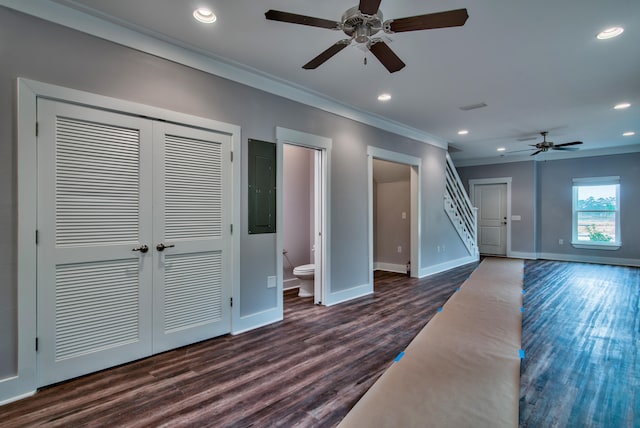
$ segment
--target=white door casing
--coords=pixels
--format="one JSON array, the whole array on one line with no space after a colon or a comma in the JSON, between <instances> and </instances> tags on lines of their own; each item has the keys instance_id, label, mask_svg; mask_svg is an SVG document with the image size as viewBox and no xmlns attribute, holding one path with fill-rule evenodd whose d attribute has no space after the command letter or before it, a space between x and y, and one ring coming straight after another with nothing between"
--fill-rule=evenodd
<instances>
[{"instance_id":1,"label":"white door casing","mask_svg":"<svg viewBox=\"0 0 640 428\"><path fill-rule=\"evenodd\" d=\"M37 274L38 385L42 386L225 333L230 330L230 237L226 226L230 221L229 159L230 141L227 135L47 100L38 100L38 224L39 236ZM175 246L160 251L155 247L160 244Z\"/></svg>"}]
</instances>

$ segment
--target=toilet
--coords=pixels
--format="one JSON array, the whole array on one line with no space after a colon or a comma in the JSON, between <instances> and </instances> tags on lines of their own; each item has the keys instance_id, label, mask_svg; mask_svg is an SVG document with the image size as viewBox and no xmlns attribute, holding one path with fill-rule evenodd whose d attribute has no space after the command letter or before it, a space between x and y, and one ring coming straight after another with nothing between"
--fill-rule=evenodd
<instances>
[{"instance_id":1,"label":"toilet","mask_svg":"<svg viewBox=\"0 0 640 428\"><path fill-rule=\"evenodd\" d=\"M298 297L312 297L314 294L314 284L315 264L308 264L306 265L302 265L294 268L293 273L299 280L299 284L300 282Z\"/></svg>"}]
</instances>

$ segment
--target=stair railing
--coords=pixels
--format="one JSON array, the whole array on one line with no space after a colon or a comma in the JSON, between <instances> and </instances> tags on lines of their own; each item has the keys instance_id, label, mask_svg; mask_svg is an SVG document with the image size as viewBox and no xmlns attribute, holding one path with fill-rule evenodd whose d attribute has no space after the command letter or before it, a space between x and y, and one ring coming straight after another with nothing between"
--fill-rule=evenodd
<instances>
[{"instance_id":1,"label":"stair railing","mask_svg":"<svg viewBox=\"0 0 640 428\"><path fill-rule=\"evenodd\" d=\"M477 241L477 208L473 207L458 174L451 158L447 152L446 157L446 187L444 197L444 209L470 254L472 257L479 257Z\"/></svg>"}]
</instances>

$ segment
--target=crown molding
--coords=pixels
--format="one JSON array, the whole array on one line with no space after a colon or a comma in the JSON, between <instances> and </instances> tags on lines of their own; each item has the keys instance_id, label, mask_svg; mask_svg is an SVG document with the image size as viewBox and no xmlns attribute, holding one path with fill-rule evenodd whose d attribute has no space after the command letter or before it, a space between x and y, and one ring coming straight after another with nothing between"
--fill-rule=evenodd
<instances>
[{"instance_id":1,"label":"crown molding","mask_svg":"<svg viewBox=\"0 0 640 428\"><path fill-rule=\"evenodd\" d=\"M220 58L181 44L174 40L166 38L162 39L115 23L89 13L48 0L0 0L0 5L30 15L109 41L184 65L220 77L331 113L401 136L432 145L446 150L448 144L445 140L423 131L347 104L301 86L249 67Z\"/></svg>"}]
</instances>

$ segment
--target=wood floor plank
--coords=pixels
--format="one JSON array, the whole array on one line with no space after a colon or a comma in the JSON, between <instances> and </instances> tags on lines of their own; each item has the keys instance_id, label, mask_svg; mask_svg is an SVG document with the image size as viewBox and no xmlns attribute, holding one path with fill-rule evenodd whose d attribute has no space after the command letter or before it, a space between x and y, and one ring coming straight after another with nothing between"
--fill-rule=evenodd
<instances>
[{"instance_id":1,"label":"wood floor plank","mask_svg":"<svg viewBox=\"0 0 640 428\"><path fill-rule=\"evenodd\" d=\"M640 343L640 269L636 268L547 261L527 262L525 270L525 313L523 319L523 347L526 353L521 369L520 427L558 427L640 427L640 369L638 355Z\"/></svg>"},{"instance_id":2,"label":"wood floor plank","mask_svg":"<svg viewBox=\"0 0 640 428\"><path fill-rule=\"evenodd\" d=\"M294 291L286 292L284 321L235 336L220 337L42 389L34 396L0 407L0 427L45 427L112 426L141 427L171 426L270 427L334 427L471 273L473 264L422 280L411 279L399 274L376 273L375 295L331 307L314 306L311 299L299 299ZM544 261L525 262L523 343L526 354L521 367L520 426L525 427L640 427L640 371L638 353L640 346L640 269L620 267Z\"/></svg>"},{"instance_id":3,"label":"wood floor plank","mask_svg":"<svg viewBox=\"0 0 640 428\"><path fill-rule=\"evenodd\" d=\"M0 424L4 427L39 426L179 426L266 427L275 426L334 427L388 366L396 355L407 345L473 270L474 264L450 272L419 280L382 272L376 274L375 294L344 304L328 307L314 306L311 299L299 299L294 291L285 292L285 321L236 336L226 336L199 343L42 389L35 396L0 407Z\"/></svg>"}]
</instances>

